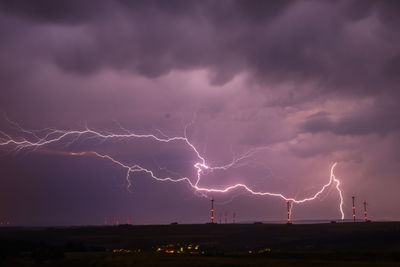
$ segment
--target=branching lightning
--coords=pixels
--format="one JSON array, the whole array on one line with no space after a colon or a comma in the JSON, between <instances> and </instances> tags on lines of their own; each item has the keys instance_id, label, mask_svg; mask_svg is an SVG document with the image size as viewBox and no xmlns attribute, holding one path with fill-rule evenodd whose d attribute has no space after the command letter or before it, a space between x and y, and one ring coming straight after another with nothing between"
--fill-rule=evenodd
<instances>
[{"instance_id":1,"label":"branching lightning","mask_svg":"<svg viewBox=\"0 0 400 267\"><path fill-rule=\"evenodd\" d=\"M81 139L90 139L94 138L104 142L108 140L114 139L118 140L122 139L145 138L151 139L157 142L169 143L172 142L184 142L196 156L198 160L194 165L197 175L194 182L187 177L178 178L166 177L158 177L153 171L136 164L134 165L128 165L106 154L102 154L95 151L65 152L71 156L86 156L90 155L107 160L126 170L126 179L129 190L131 187L131 174L140 172L145 173L155 180L163 182L186 183L195 191L201 193L225 193L237 189L241 189L253 195L277 197L289 202L298 204L308 202L317 199L328 188L334 185L339 195L339 210L341 214L341 218L344 219L343 204L343 195L340 187L341 183L334 175L334 170L337 164L336 162L331 166L329 181L325 184L313 195L305 198L299 199L292 197L288 197L280 193L257 191L242 183L233 184L222 188L204 187L200 184L202 176L206 171L211 172L217 170L226 170L235 166L244 160L250 157L263 148L256 148L248 151L233 159L230 163L220 166L209 166L206 162L205 158L201 155L196 147L188 139L185 128L184 136L168 137L160 132L162 136L158 136L153 134L137 134L128 130L124 129L125 134L109 133L104 133L86 127L82 130L63 130L47 128L40 131L32 131L24 129L17 124L13 123L19 130L22 133L29 136L29 139L25 137L14 138L10 135L4 132L0 131L0 147L11 147L12 150L17 151L26 149L31 150L35 150L56 143L61 143L69 145Z\"/></svg>"}]
</instances>

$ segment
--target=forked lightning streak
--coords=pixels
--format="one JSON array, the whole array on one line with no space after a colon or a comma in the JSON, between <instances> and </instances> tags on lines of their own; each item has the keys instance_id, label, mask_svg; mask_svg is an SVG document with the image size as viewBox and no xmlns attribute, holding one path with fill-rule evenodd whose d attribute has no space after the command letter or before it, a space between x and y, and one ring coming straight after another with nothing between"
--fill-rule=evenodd
<instances>
[{"instance_id":1,"label":"forked lightning streak","mask_svg":"<svg viewBox=\"0 0 400 267\"><path fill-rule=\"evenodd\" d=\"M325 190L331 186L335 187L339 195L339 210L341 215L341 219L344 219L343 204L343 195L340 187L341 183L334 175L334 170L337 164L336 162L331 166L329 181L325 184L313 195L305 198L299 199L288 197L280 193L257 191L242 183L233 184L222 188L204 187L200 185L202 174L206 171L211 172L217 170L227 170L255 154L260 149L257 148L247 151L227 164L222 166L208 166L205 159L198 150L189 140L185 132L185 136L169 137L160 137L153 134L138 134L128 131L124 134L110 133L104 133L90 129L87 127L83 130L71 130L45 129L41 131L29 131L22 128L15 123L22 134L29 135L29 138L25 137L15 138L4 132L0 131L0 146L5 147L9 147L13 150L18 151L24 149L28 149L35 150L51 144L67 142L67 146L81 139L95 138L102 141L114 139L149 138L157 142L162 142L166 143L173 142L184 142L195 154L198 160L193 166L196 170L197 175L194 182L187 177L178 178L166 177L157 177L153 171L138 165L128 165L106 154L101 154L95 151L71 152L67 152L68 155L75 156L80 156L91 155L108 160L126 170L126 178L129 190L131 186L130 177L132 173L140 172L145 173L157 181L178 183L182 182L186 183L197 192L204 193L225 193L237 189L243 189L252 195L278 197L286 201L299 204L311 201L317 199Z\"/></svg>"}]
</instances>

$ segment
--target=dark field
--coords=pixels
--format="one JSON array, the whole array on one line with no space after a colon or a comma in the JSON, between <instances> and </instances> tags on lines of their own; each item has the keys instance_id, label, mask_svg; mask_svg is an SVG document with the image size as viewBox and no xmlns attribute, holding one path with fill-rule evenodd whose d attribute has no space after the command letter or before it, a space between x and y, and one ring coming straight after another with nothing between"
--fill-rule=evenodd
<instances>
[{"instance_id":1,"label":"dark field","mask_svg":"<svg viewBox=\"0 0 400 267\"><path fill-rule=\"evenodd\" d=\"M103 227L30 228L4 227L0 228L0 266L198 266L255 266L278 265L311 266L400 266L400 223L356 223L285 225L272 224L178 225L166 225L134 226L126 225Z\"/></svg>"}]
</instances>

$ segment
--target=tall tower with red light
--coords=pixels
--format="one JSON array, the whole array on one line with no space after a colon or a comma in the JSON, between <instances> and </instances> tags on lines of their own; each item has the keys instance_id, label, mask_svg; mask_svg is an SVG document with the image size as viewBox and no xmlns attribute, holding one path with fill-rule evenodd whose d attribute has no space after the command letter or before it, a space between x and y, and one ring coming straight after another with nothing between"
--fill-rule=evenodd
<instances>
[{"instance_id":1,"label":"tall tower with red light","mask_svg":"<svg viewBox=\"0 0 400 267\"><path fill-rule=\"evenodd\" d=\"M353 194L352 199L352 210L353 222L357 221L356 220L356 214L355 201L355 197Z\"/></svg>"},{"instance_id":2,"label":"tall tower with red light","mask_svg":"<svg viewBox=\"0 0 400 267\"><path fill-rule=\"evenodd\" d=\"M287 223L289 224L291 223L290 214L290 208L291 204L289 200L286 200L287 212Z\"/></svg>"},{"instance_id":3,"label":"tall tower with red light","mask_svg":"<svg viewBox=\"0 0 400 267\"><path fill-rule=\"evenodd\" d=\"M211 202L210 217L211 223L214 223L214 199L215 198L211 197Z\"/></svg>"},{"instance_id":4,"label":"tall tower with red light","mask_svg":"<svg viewBox=\"0 0 400 267\"><path fill-rule=\"evenodd\" d=\"M363 204L364 208L364 221L367 222L368 221L367 210L367 202L364 200Z\"/></svg>"}]
</instances>

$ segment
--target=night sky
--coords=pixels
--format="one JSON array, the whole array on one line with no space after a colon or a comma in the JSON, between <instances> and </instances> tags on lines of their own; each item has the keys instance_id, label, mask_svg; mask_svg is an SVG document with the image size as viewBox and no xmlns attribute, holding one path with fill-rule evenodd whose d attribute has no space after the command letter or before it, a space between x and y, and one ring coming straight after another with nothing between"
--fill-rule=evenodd
<instances>
[{"instance_id":1,"label":"night sky","mask_svg":"<svg viewBox=\"0 0 400 267\"><path fill-rule=\"evenodd\" d=\"M172 0L163 1L0 0L0 130L15 139L28 138L27 134L17 130L12 121L27 129L53 128L82 130L87 126L98 131L122 133L127 129L140 134L150 133L159 136L183 136L187 124L187 137L211 166L223 165L250 149L263 148L240 164L226 171L217 171L203 177L202 186L221 188L241 182L256 190L282 193L289 197L303 198L312 195L329 181L330 166L337 161L335 175L341 181L346 219L351 219L351 195L356 195L357 216L361 218L363 200L367 200L370 219L399 220L400 156L400 1L339 0L335 1L201 1ZM184 142L160 143L150 139L121 139L104 141L83 138L69 144L65 141L36 149L14 150L13 146L0 146L0 218L8 218L13 224L32 225L66 225L103 224L104 216L117 217L123 222L128 215L134 224L183 223L203 223L208 221L210 201L184 183L157 182L143 172L130 176L132 187L128 190L124 170L109 161L88 155L80 157L69 156L68 152L95 151L109 155L128 164L140 164L162 176L196 178L194 165L198 158ZM253 196L241 189L225 193L214 193L217 221L220 212L236 212L237 221L285 220L286 204L281 198ZM340 218L338 192L332 187L314 201L294 206L292 220Z\"/></svg>"}]
</instances>

